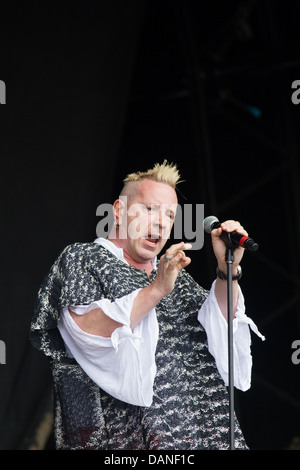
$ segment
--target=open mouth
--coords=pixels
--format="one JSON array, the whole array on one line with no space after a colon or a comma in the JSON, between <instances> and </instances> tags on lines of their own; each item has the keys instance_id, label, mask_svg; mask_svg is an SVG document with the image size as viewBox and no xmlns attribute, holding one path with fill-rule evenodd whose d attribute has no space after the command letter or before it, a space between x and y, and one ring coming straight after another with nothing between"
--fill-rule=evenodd
<instances>
[{"instance_id":1,"label":"open mouth","mask_svg":"<svg viewBox=\"0 0 300 470\"><path fill-rule=\"evenodd\" d=\"M145 237L145 240L150 244L148 245L154 246L158 245L159 242L161 237L159 235L155 236L156 235L153 235Z\"/></svg>"}]
</instances>

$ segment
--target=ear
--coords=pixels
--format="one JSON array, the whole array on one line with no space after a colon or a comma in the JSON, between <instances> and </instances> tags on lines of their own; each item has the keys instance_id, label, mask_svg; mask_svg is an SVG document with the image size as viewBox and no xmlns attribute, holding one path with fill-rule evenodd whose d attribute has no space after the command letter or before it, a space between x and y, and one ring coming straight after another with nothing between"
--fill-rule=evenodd
<instances>
[{"instance_id":1,"label":"ear","mask_svg":"<svg viewBox=\"0 0 300 470\"><path fill-rule=\"evenodd\" d=\"M120 199L118 199L114 202L113 207L113 211L115 223L116 226L120 226L126 213L126 207L124 201Z\"/></svg>"}]
</instances>

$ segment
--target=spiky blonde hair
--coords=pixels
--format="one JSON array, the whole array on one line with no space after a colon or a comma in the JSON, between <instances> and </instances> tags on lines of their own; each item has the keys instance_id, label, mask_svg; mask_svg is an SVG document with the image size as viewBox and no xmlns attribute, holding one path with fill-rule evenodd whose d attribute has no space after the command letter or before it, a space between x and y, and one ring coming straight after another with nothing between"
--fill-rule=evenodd
<instances>
[{"instance_id":1,"label":"spiky blonde hair","mask_svg":"<svg viewBox=\"0 0 300 470\"><path fill-rule=\"evenodd\" d=\"M131 182L138 182L144 179L149 179L154 181L163 183L167 184L176 190L177 183L178 184L182 181L178 170L176 164L168 163L166 159L162 164L156 163L153 168L143 172L141 171L134 173L128 174L123 181L125 185Z\"/></svg>"}]
</instances>

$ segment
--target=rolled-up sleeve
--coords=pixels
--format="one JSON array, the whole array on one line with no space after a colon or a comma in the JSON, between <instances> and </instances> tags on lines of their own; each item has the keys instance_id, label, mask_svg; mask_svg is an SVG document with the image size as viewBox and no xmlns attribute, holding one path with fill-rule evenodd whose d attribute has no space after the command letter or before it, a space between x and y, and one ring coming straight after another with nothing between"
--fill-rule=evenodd
<instances>
[{"instance_id":1,"label":"rolled-up sleeve","mask_svg":"<svg viewBox=\"0 0 300 470\"><path fill-rule=\"evenodd\" d=\"M71 316L67 307L63 309L58 324L58 328L66 346L68 353L73 357L92 380L107 393L124 402L139 406L150 406L153 398L153 384L156 372L155 353L158 336L158 326L155 309L152 309L146 317L132 330L130 326L130 319L133 303L140 289L137 290L112 302L107 299L102 299L85 306L68 306L72 311L79 315L83 315L93 309L100 308L108 316L124 326L115 329L109 338L87 333L80 329Z\"/></svg>"},{"instance_id":2,"label":"rolled-up sleeve","mask_svg":"<svg viewBox=\"0 0 300 470\"><path fill-rule=\"evenodd\" d=\"M263 341L265 338L258 330L256 325L245 313L245 304L242 292L239 286L239 293L237 307L235 317L233 320L233 352L234 374L234 383L235 387L243 391L249 390L251 383L252 358L251 351L251 340L250 329L258 335ZM221 311L215 295L215 280L208 296L198 313L198 319L206 331L207 335L209 352L214 356L220 375L223 379L226 386L228 385L228 324Z\"/></svg>"}]
</instances>

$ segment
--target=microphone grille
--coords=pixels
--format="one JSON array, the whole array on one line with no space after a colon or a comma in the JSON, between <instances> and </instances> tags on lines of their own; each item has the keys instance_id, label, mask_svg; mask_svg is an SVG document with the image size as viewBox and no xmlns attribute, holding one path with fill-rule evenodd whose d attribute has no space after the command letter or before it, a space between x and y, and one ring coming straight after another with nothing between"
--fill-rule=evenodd
<instances>
[{"instance_id":1,"label":"microphone grille","mask_svg":"<svg viewBox=\"0 0 300 470\"><path fill-rule=\"evenodd\" d=\"M204 219L203 224L204 231L207 233L211 233L212 229L212 224L216 222L219 222L218 218L214 216L209 216Z\"/></svg>"}]
</instances>

